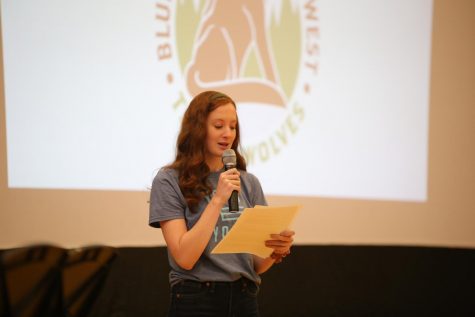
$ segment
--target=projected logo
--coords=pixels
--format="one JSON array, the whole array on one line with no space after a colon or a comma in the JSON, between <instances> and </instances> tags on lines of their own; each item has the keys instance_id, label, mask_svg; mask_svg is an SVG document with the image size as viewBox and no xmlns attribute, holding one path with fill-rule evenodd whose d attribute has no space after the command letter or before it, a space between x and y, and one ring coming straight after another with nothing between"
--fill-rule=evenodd
<instances>
[{"instance_id":1,"label":"projected logo","mask_svg":"<svg viewBox=\"0 0 475 317\"><path fill-rule=\"evenodd\" d=\"M158 42L156 52L163 80L161 89L165 97L164 103L172 106L178 118L182 115L191 97L205 90L217 90L228 94L236 101L242 132L243 151L249 165L263 163L282 153L298 134L300 128L305 121L305 110L317 92L316 82L319 66L319 11L316 0L266 0L198 0L194 1L157 1L155 6L157 27L156 38Z\"/></svg>"}]
</instances>

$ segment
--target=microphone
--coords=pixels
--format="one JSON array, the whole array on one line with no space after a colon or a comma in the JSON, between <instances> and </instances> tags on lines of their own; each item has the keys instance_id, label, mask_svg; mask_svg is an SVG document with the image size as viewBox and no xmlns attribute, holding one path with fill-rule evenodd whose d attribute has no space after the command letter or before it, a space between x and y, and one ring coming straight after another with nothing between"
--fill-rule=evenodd
<instances>
[{"instance_id":1,"label":"microphone","mask_svg":"<svg viewBox=\"0 0 475 317\"><path fill-rule=\"evenodd\" d=\"M236 155L233 149L226 149L223 153L222 160L226 171L228 170L236 167ZM239 210L238 197L238 193L235 189L231 195L228 201L229 211L232 212L238 212Z\"/></svg>"}]
</instances>

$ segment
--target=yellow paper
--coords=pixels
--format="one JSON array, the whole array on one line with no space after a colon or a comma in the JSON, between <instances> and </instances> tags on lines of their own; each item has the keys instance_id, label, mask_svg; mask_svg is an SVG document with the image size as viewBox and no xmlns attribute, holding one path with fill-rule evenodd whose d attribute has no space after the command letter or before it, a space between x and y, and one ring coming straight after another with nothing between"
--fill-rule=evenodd
<instances>
[{"instance_id":1,"label":"yellow paper","mask_svg":"<svg viewBox=\"0 0 475 317\"><path fill-rule=\"evenodd\" d=\"M234 253L247 253L254 254L263 258L268 257L272 253L273 249L265 246L265 241L272 239L270 234L278 234L283 231L289 229L293 221L301 206L281 206L277 207L257 206L254 208L246 208L242 213L234 225L228 233L216 246L212 251L211 254Z\"/></svg>"}]
</instances>

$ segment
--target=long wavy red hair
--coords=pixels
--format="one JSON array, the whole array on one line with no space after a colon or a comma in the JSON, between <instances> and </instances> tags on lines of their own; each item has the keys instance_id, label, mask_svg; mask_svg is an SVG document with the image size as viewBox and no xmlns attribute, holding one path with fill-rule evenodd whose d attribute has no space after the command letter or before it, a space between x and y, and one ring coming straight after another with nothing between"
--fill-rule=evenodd
<instances>
[{"instance_id":1,"label":"long wavy red hair","mask_svg":"<svg viewBox=\"0 0 475 317\"><path fill-rule=\"evenodd\" d=\"M201 200L212 192L211 185L206 181L211 171L205 161L207 130L207 120L210 113L220 106L231 103L236 107L235 102L228 96L222 93L215 91L206 91L195 96L189 105L183 117L180 131L177 139L176 150L176 157L173 163L167 167L178 171L179 179L179 186L184 196L191 211L195 212L195 209ZM241 170L246 170L246 163L244 157L239 153L240 141L240 135L239 122L237 122L236 129L236 137L231 147L235 151L237 160L237 168Z\"/></svg>"}]
</instances>

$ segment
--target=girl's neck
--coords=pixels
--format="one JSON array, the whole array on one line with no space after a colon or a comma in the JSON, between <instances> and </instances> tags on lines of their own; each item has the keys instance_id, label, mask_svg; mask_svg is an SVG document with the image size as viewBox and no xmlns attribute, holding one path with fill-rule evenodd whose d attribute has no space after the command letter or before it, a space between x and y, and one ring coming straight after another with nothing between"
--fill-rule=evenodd
<instances>
[{"instance_id":1,"label":"girl's neck","mask_svg":"<svg viewBox=\"0 0 475 317\"><path fill-rule=\"evenodd\" d=\"M211 172L215 172L220 170L223 168L223 164L221 160L221 158L217 158L212 160L207 160L207 162L206 162Z\"/></svg>"}]
</instances>

